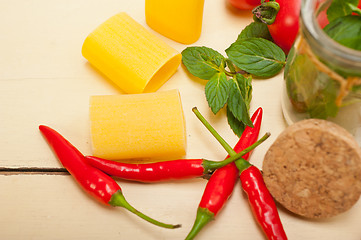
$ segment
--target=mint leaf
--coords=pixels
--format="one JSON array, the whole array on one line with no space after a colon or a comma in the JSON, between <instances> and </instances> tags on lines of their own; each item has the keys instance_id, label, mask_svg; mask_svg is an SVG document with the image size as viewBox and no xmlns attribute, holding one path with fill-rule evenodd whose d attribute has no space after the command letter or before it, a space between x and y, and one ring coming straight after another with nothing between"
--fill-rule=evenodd
<instances>
[{"instance_id":1,"label":"mint leaf","mask_svg":"<svg viewBox=\"0 0 361 240\"><path fill-rule=\"evenodd\" d=\"M252 122L249 115L249 104L251 93L248 91L252 91L252 88L247 86L251 86L250 79L243 77L244 76L240 74L236 74L236 79L232 79L231 81L229 93L229 97L227 103L227 105L229 109L233 115L237 120L242 122L246 125L251 126L253 126Z\"/></svg>"},{"instance_id":2,"label":"mint leaf","mask_svg":"<svg viewBox=\"0 0 361 240\"><path fill-rule=\"evenodd\" d=\"M310 60L308 56L304 54L299 55L295 54L288 60L292 61L287 70L285 68L285 74L287 93L291 103L297 112L307 112L311 118L320 118L324 119L336 116L338 109L336 103L336 99L338 94L339 88L338 82L330 78L325 74L319 72L314 63Z\"/></svg>"},{"instance_id":3,"label":"mint leaf","mask_svg":"<svg viewBox=\"0 0 361 240\"><path fill-rule=\"evenodd\" d=\"M214 75L207 83L205 87L205 92L208 103L209 106L214 114L215 114L222 108L223 108L227 101L228 100L229 82L224 72L222 72Z\"/></svg>"},{"instance_id":4,"label":"mint leaf","mask_svg":"<svg viewBox=\"0 0 361 240\"><path fill-rule=\"evenodd\" d=\"M212 76L222 71L223 71L225 59L221 54L214 50L210 48L206 47L188 47L182 51L182 61L183 63L191 74L202 79L207 80L211 79Z\"/></svg>"},{"instance_id":5,"label":"mint leaf","mask_svg":"<svg viewBox=\"0 0 361 240\"><path fill-rule=\"evenodd\" d=\"M295 54L295 48L289 52L286 68L285 66L284 77L288 96L290 101L297 112L308 112L308 105L312 104L317 86L321 86L321 84L318 84L318 71L315 65L309 58L306 54Z\"/></svg>"},{"instance_id":6,"label":"mint leaf","mask_svg":"<svg viewBox=\"0 0 361 240\"><path fill-rule=\"evenodd\" d=\"M329 117L334 117L337 115L339 108L336 104L336 100L338 93L339 87L337 82L331 79L329 79L324 81L320 84L324 85L322 89L318 89L318 90L311 102L308 109L309 114L311 118L318 118L325 119Z\"/></svg>"},{"instance_id":7,"label":"mint leaf","mask_svg":"<svg viewBox=\"0 0 361 240\"><path fill-rule=\"evenodd\" d=\"M268 40L273 41L273 40L268 29L267 24L260 22L252 22L252 23L245 27L242 31L238 36L237 41L238 41L250 38L263 38Z\"/></svg>"},{"instance_id":8,"label":"mint leaf","mask_svg":"<svg viewBox=\"0 0 361 240\"><path fill-rule=\"evenodd\" d=\"M329 23L324 29L327 35L339 43L347 47L357 50L361 50L361 16L350 15L341 17Z\"/></svg>"},{"instance_id":9,"label":"mint leaf","mask_svg":"<svg viewBox=\"0 0 361 240\"><path fill-rule=\"evenodd\" d=\"M247 108L247 110L249 110L252 97L252 78L250 77L247 78L240 74L237 74L236 77L238 84L239 87Z\"/></svg>"},{"instance_id":10,"label":"mint leaf","mask_svg":"<svg viewBox=\"0 0 361 240\"><path fill-rule=\"evenodd\" d=\"M343 16L350 15L353 11L353 7L351 6L357 6L358 4L358 0L333 0L327 10L327 17L329 21L330 22L331 22L336 19Z\"/></svg>"},{"instance_id":11,"label":"mint leaf","mask_svg":"<svg viewBox=\"0 0 361 240\"><path fill-rule=\"evenodd\" d=\"M259 38L251 38L249 39L241 40L234 43L227 49L226 48L226 53L230 60L239 68L243 70L256 76L263 77L270 77L275 75L280 72L285 64L285 55L281 48L280 48L275 44L265 39Z\"/></svg>"},{"instance_id":12,"label":"mint leaf","mask_svg":"<svg viewBox=\"0 0 361 240\"><path fill-rule=\"evenodd\" d=\"M235 134L239 137L241 137L242 134L245 129L246 125L242 122L236 119L232 113L229 109L228 105L227 107L227 119L228 123Z\"/></svg>"}]
</instances>

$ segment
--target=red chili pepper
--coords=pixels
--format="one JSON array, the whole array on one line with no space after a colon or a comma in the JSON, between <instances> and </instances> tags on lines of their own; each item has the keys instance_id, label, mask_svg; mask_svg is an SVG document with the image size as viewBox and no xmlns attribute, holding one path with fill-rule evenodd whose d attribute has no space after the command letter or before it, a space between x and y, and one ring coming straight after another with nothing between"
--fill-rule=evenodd
<instances>
[{"instance_id":1,"label":"red chili pepper","mask_svg":"<svg viewBox=\"0 0 361 240\"><path fill-rule=\"evenodd\" d=\"M287 239L287 238L282 226L275 203L265 184L261 172L256 167L252 165L244 159L240 158L234 162L239 171L242 185L248 196L253 211L259 223L269 239ZM223 139L207 121L198 111L194 111L197 116L205 126L226 150L229 154L234 155L234 151ZM210 211L199 212L203 218L199 218L199 226L202 226L201 223L207 223L211 216ZM189 239L194 238L194 234Z\"/></svg>"},{"instance_id":2,"label":"red chili pepper","mask_svg":"<svg viewBox=\"0 0 361 240\"><path fill-rule=\"evenodd\" d=\"M252 165L251 165L241 172L240 177L243 189L246 193L251 207L254 215L261 226L268 239L273 240L283 240L288 239L282 225L278 212L276 205L273 198L269 192L264 182L262 174L258 168ZM239 167L241 169L245 167L244 165ZM236 161L236 165L238 166L239 161Z\"/></svg>"},{"instance_id":3,"label":"red chili pepper","mask_svg":"<svg viewBox=\"0 0 361 240\"><path fill-rule=\"evenodd\" d=\"M83 155L69 142L56 131L44 125L40 125L39 128L41 132L63 165L76 180L85 191L101 202L106 205L123 207L133 213L147 221L158 226L166 228L177 228L181 226L179 225L165 224L149 217L138 211L129 204L124 197L121 189L117 183L110 177L101 171L87 164Z\"/></svg>"},{"instance_id":4,"label":"red chili pepper","mask_svg":"<svg viewBox=\"0 0 361 240\"><path fill-rule=\"evenodd\" d=\"M205 166L204 168L203 159L184 159L151 163L139 164L133 164L127 163L117 162L96 157L92 156L86 156L85 158L88 163L94 167L101 170L106 173L112 176L118 177L129 180L143 182L154 182L189 178L198 177L202 177L206 178L212 171L207 169Z\"/></svg>"},{"instance_id":5,"label":"red chili pepper","mask_svg":"<svg viewBox=\"0 0 361 240\"><path fill-rule=\"evenodd\" d=\"M240 157L248 156L250 151L252 150L266 139L267 135L265 136L250 146L246 146L245 144L238 144L236 147L239 153L222 161L214 161L203 159L184 159L151 163L139 164L134 164L112 161L92 156L85 157L88 164L110 175L129 180L144 182L152 182L169 180L182 179L197 177L209 177L214 171L227 165ZM234 165L235 169L237 173L237 169Z\"/></svg>"},{"instance_id":6,"label":"red chili pepper","mask_svg":"<svg viewBox=\"0 0 361 240\"><path fill-rule=\"evenodd\" d=\"M205 190L197 210L196 220L186 239L193 239L202 228L217 215L228 199L233 191L236 182L239 175L239 171L234 163L232 163L216 170L212 175L207 183ZM252 128L247 126L244 131L234 149L236 153L256 142L259 134L262 118L262 108L258 108L253 115L251 119L254 127ZM249 153L243 156L243 159L247 160L249 156Z\"/></svg>"}]
</instances>

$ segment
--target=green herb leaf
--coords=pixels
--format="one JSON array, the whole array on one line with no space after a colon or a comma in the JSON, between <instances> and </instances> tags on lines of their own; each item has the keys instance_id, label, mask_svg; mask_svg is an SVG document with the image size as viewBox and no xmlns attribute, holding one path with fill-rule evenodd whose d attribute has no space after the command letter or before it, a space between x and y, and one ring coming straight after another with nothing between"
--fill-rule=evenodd
<instances>
[{"instance_id":1,"label":"green herb leaf","mask_svg":"<svg viewBox=\"0 0 361 240\"><path fill-rule=\"evenodd\" d=\"M350 15L341 17L329 23L324 29L327 35L339 43L347 47L357 50L361 50L361 16Z\"/></svg>"},{"instance_id":2,"label":"green herb leaf","mask_svg":"<svg viewBox=\"0 0 361 240\"><path fill-rule=\"evenodd\" d=\"M221 54L214 50L210 48L206 47L188 47L182 51L182 61L183 63L191 74L202 79L208 80L212 78L212 76L218 73L223 71L224 67L225 59Z\"/></svg>"},{"instance_id":3,"label":"green herb leaf","mask_svg":"<svg viewBox=\"0 0 361 240\"><path fill-rule=\"evenodd\" d=\"M237 41L244 40L250 38L261 38L273 41L272 36L271 36L267 26L267 24L260 22L252 22L252 23L245 27L242 31L238 36Z\"/></svg>"},{"instance_id":4,"label":"green herb leaf","mask_svg":"<svg viewBox=\"0 0 361 240\"><path fill-rule=\"evenodd\" d=\"M306 55L300 54L302 55L291 55L290 59L291 63L287 69L285 69L285 75L287 91L290 101L297 112L307 112L311 118L318 118L325 119L330 116L332 117L336 116L338 109L336 102L337 94L338 96L339 86L335 80L329 78L326 74L320 73L312 61Z\"/></svg>"},{"instance_id":5,"label":"green herb leaf","mask_svg":"<svg viewBox=\"0 0 361 240\"><path fill-rule=\"evenodd\" d=\"M227 78L224 72L220 72L222 73L215 74L207 83L205 87L205 92L208 103L209 106L214 114L216 114L227 102L228 98L228 94L230 83Z\"/></svg>"},{"instance_id":6,"label":"green herb leaf","mask_svg":"<svg viewBox=\"0 0 361 240\"><path fill-rule=\"evenodd\" d=\"M226 64L228 68L231 72L231 73L235 73L236 71L235 67L232 61L227 58L226 60Z\"/></svg>"},{"instance_id":7,"label":"green herb leaf","mask_svg":"<svg viewBox=\"0 0 361 240\"><path fill-rule=\"evenodd\" d=\"M331 22L336 19L343 16L350 15L353 11L353 7L351 6L355 6L355 8L358 4L358 0L333 0L327 10L327 17L329 21L330 22Z\"/></svg>"},{"instance_id":8,"label":"green herb leaf","mask_svg":"<svg viewBox=\"0 0 361 240\"><path fill-rule=\"evenodd\" d=\"M246 77L240 74L237 74L236 77L237 81L246 105L248 111L250 109L250 105L252 98L252 77Z\"/></svg>"},{"instance_id":9,"label":"green herb leaf","mask_svg":"<svg viewBox=\"0 0 361 240\"><path fill-rule=\"evenodd\" d=\"M251 121L249 113L249 106L250 104L252 87L251 86L251 78L245 78L242 74L237 74L235 80L234 77L231 81L228 101L227 105L229 109L233 115L237 120L242 122L246 125L253 127L252 121Z\"/></svg>"},{"instance_id":10,"label":"green herb leaf","mask_svg":"<svg viewBox=\"0 0 361 240\"><path fill-rule=\"evenodd\" d=\"M314 97L314 89L318 87L313 86L317 80L318 71L313 62L309 59L307 55L303 54L297 55L294 48L292 48L288 56L288 60L285 69L284 73L287 92L290 101L297 112L307 112L309 104L313 101Z\"/></svg>"},{"instance_id":11,"label":"green herb leaf","mask_svg":"<svg viewBox=\"0 0 361 240\"><path fill-rule=\"evenodd\" d=\"M227 119L228 123L235 134L239 137L240 137L245 129L246 125L242 122L236 119L230 110L228 106L227 107Z\"/></svg>"},{"instance_id":12,"label":"green herb leaf","mask_svg":"<svg viewBox=\"0 0 361 240\"><path fill-rule=\"evenodd\" d=\"M280 48L275 44L265 39L259 38L251 38L249 39L241 40L234 43L227 49L226 48L226 53L230 60L233 61L236 66L241 69L256 76L263 77L270 77L275 75L280 72L285 64L285 55L281 48Z\"/></svg>"},{"instance_id":13,"label":"green herb leaf","mask_svg":"<svg viewBox=\"0 0 361 240\"><path fill-rule=\"evenodd\" d=\"M335 80L329 79L325 81L319 81L324 85L314 96L314 98L310 103L308 110L309 113L311 118L320 118L325 119L329 117L334 117L337 115L339 108L336 104L336 99L338 94L339 87Z\"/></svg>"}]
</instances>

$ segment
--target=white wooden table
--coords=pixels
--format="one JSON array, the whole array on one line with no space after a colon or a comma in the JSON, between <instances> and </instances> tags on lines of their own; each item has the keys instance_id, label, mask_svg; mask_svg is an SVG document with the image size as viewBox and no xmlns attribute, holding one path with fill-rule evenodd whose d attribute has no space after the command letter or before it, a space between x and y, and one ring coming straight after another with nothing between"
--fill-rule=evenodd
<instances>
[{"instance_id":1,"label":"white wooden table","mask_svg":"<svg viewBox=\"0 0 361 240\"><path fill-rule=\"evenodd\" d=\"M89 95L120 94L118 90L86 61L81 54L81 46L86 36L98 25L114 14L124 11L176 49L182 51L186 46L168 39L151 30L145 23L144 0L105 0L101 1L89 0L51 0L14 0L10 1L0 0L0 191L0 239L88 239L184 239L194 222L197 207L207 180L195 179L165 183L147 184L119 181L129 202L138 209L159 220L170 223L182 223L182 229L170 230L156 227L119 208L115 209L103 206L86 195L63 169L38 131L38 124L45 124L58 130L85 154L91 154L88 109ZM177 72L160 90L180 89L186 119L188 142L186 158L223 159L226 154L224 150L204 128L192 113L191 108L196 106L231 145L238 141L227 125L224 112L213 117L206 103L204 95L205 81L191 77L181 65ZM296 216L280 207L280 215L289 239L334 239L361 240L361 200L349 211L329 220L311 221ZM263 235L253 219L246 197L241 191L239 182L230 200L214 221L209 224L199 234L197 239L264 239ZM250 13L235 11L227 7L224 0L206 0L202 36L193 46L208 46L222 53L236 38L239 33L251 20ZM254 81L251 113L260 106L264 109L262 132L271 131L272 137L254 151L250 161L261 168L265 152L286 125L283 119L280 101L282 78L281 74L271 79Z\"/></svg>"}]
</instances>

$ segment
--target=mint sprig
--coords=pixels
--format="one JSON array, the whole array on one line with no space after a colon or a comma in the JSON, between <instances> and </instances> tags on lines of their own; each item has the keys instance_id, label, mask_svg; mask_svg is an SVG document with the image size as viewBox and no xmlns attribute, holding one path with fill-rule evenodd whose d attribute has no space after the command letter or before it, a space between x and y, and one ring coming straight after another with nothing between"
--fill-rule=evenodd
<instances>
[{"instance_id":1,"label":"mint sprig","mask_svg":"<svg viewBox=\"0 0 361 240\"><path fill-rule=\"evenodd\" d=\"M259 22L252 22L239 34L236 41L226 50L227 57L212 49L204 46L198 47L188 47L182 51L182 61L184 65L191 74L197 77L208 81L205 87L205 96L211 110L215 115L226 106L228 123L236 135L240 136L246 126L253 127L249 112L252 95L252 81L253 77L269 77L279 73L285 63L285 55L281 49L275 44L271 40L266 24Z\"/></svg>"}]
</instances>

